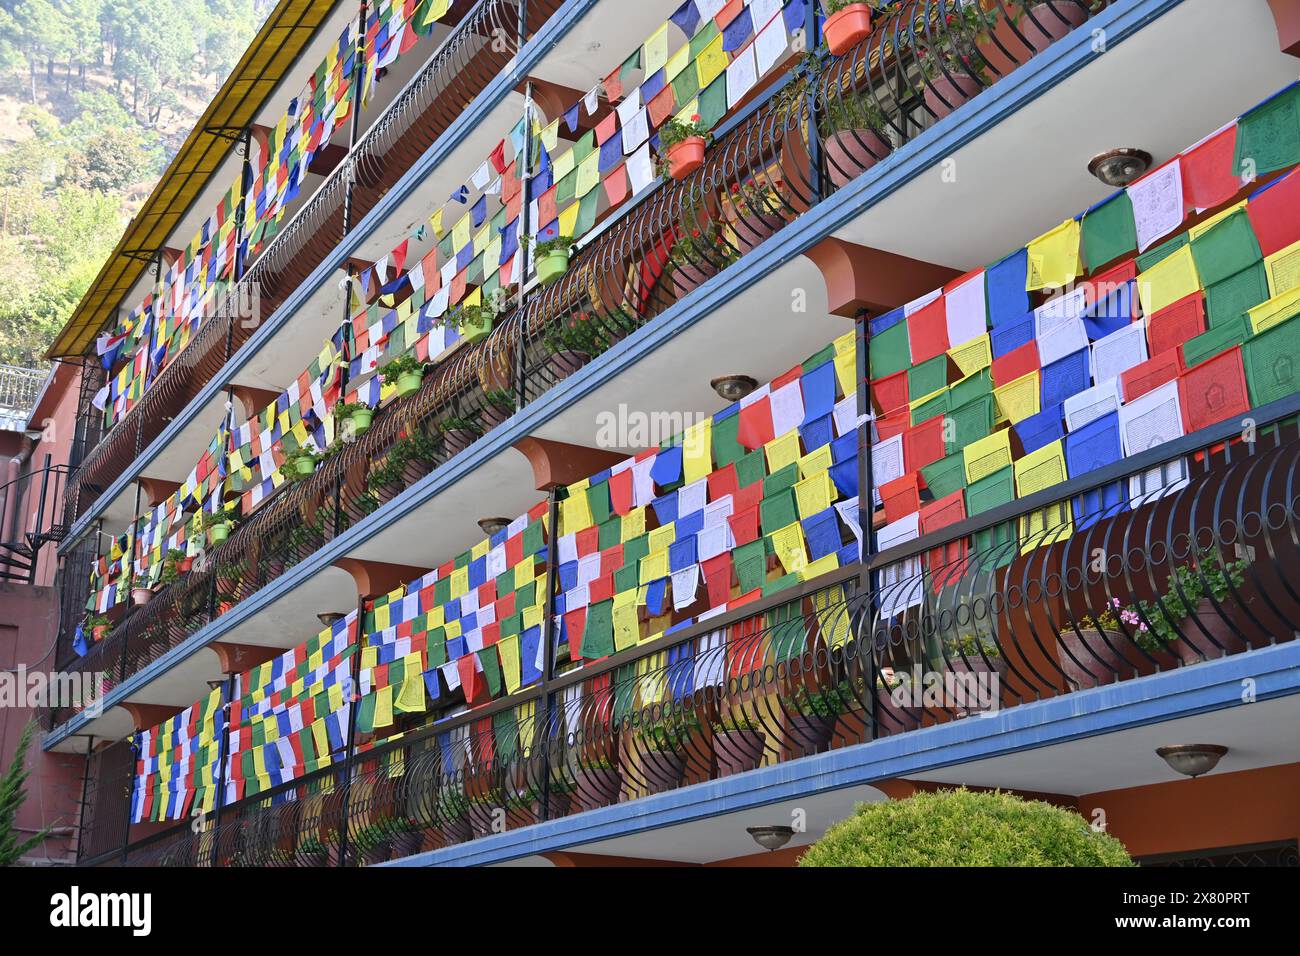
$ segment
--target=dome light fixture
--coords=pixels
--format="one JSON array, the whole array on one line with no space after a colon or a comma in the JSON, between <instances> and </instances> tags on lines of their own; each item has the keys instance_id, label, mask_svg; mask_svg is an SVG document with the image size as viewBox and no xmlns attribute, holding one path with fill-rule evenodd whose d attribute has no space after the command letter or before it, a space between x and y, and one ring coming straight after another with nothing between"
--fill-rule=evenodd
<instances>
[{"instance_id":1,"label":"dome light fixture","mask_svg":"<svg viewBox=\"0 0 1300 956\"><path fill-rule=\"evenodd\" d=\"M758 386L756 379L745 375L727 375L711 380L710 385L718 395L728 402L736 402L751 394Z\"/></svg>"},{"instance_id":2,"label":"dome light fixture","mask_svg":"<svg viewBox=\"0 0 1300 956\"><path fill-rule=\"evenodd\" d=\"M1089 173L1108 186L1117 187L1127 186L1144 174L1150 169L1153 161L1152 155L1141 149L1129 147L1113 149L1095 156L1089 161L1088 168Z\"/></svg>"},{"instance_id":3,"label":"dome light fixture","mask_svg":"<svg viewBox=\"0 0 1300 956\"><path fill-rule=\"evenodd\" d=\"M490 537L495 534L504 529L510 524L510 519L501 517L489 517L480 519L476 522L484 534Z\"/></svg>"},{"instance_id":4,"label":"dome light fixture","mask_svg":"<svg viewBox=\"0 0 1300 956\"><path fill-rule=\"evenodd\" d=\"M318 619L323 626L329 627L340 620L342 620L345 615L339 612L324 612L317 615Z\"/></svg>"},{"instance_id":5,"label":"dome light fixture","mask_svg":"<svg viewBox=\"0 0 1300 956\"><path fill-rule=\"evenodd\" d=\"M1194 778L1212 771L1228 751L1227 746L1203 744L1188 744L1156 748L1156 753L1176 772Z\"/></svg>"},{"instance_id":6,"label":"dome light fixture","mask_svg":"<svg viewBox=\"0 0 1300 956\"><path fill-rule=\"evenodd\" d=\"M788 826L756 826L747 828L747 832L760 846L769 851L775 851L785 846L793 836L793 829Z\"/></svg>"}]
</instances>

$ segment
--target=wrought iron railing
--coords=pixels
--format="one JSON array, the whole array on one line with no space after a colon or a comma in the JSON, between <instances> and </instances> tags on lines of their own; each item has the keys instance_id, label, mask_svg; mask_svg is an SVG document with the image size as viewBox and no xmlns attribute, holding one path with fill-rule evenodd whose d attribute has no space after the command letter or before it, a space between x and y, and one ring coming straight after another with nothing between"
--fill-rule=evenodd
<instances>
[{"instance_id":1,"label":"wrought iron railing","mask_svg":"<svg viewBox=\"0 0 1300 956\"><path fill-rule=\"evenodd\" d=\"M454 456L632 332L645 325L768 238L836 187L824 164L832 154L822 148L823 128L837 112L826 105L865 95L890 105L882 135L898 143L931 123L938 112L925 95L895 96L899 78L928 93L936 82L925 71L923 48L957 48L965 35L945 19L945 12L963 7L954 0L913 0L882 24L853 54L827 63L805 64L720 128L704 167L684 182L663 181L585 243L560 282L533 291L483 341L458 351L427 374L419 392L386 408L362 438L337 450L307 481L288 486L244 522L226 543L207 555L217 570L188 574L181 588L186 598L169 596L175 585L117 627L83 662L121 678L108 678L111 687L185 639L228 607L239 603ZM454 420L475 424L446 431L442 424ZM1036 47L1022 43L1022 56L1032 55ZM176 615L177 607L194 609L191 615ZM991 65L978 73L989 81ZM206 587L206 605L196 597ZM396 457L399 468L383 467Z\"/></svg>"},{"instance_id":2,"label":"wrought iron railing","mask_svg":"<svg viewBox=\"0 0 1300 956\"><path fill-rule=\"evenodd\" d=\"M259 318L270 315L379 201L396 180L442 134L515 54L514 39L520 35L521 7L526 7L527 35L535 34L562 5L562 0L479 0L341 162L322 182L250 264L240 281L247 288L256 289L258 315L224 308L205 320L193 340L160 372L136 405L108 432L90 424L78 475L69 486L69 520L73 522L88 511L117 476L192 402L259 326ZM84 416L100 416L87 402L81 410ZM493 42L504 36L510 43Z\"/></svg>"},{"instance_id":3,"label":"wrought iron railing","mask_svg":"<svg viewBox=\"0 0 1300 956\"><path fill-rule=\"evenodd\" d=\"M21 419L23 425L34 406L42 385L48 375L47 371L0 364L0 426L8 420L16 423Z\"/></svg>"}]
</instances>

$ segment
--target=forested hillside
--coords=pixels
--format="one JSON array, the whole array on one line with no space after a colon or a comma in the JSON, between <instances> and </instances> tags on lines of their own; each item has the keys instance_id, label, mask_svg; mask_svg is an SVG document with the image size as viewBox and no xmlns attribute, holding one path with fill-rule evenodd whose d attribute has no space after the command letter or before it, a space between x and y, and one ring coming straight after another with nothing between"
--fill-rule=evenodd
<instances>
[{"instance_id":1,"label":"forested hillside","mask_svg":"<svg viewBox=\"0 0 1300 956\"><path fill-rule=\"evenodd\" d=\"M0 363L39 367L41 356L204 107L239 58L272 0L0 0Z\"/></svg>"}]
</instances>

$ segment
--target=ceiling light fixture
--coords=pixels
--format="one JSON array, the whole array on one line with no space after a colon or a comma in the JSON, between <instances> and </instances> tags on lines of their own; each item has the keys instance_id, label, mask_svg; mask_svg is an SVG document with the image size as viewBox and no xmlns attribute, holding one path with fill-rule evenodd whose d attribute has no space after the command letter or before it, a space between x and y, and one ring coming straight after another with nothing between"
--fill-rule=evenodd
<instances>
[{"instance_id":1,"label":"ceiling light fixture","mask_svg":"<svg viewBox=\"0 0 1300 956\"><path fill-rule=\"evenodd\" d=\"M1127 186L1149 170L1153 162L1152 155L1143 150L1129 147L1113 149L1093 157L1088 164L1089 173L1108 186L1117 187Z\"/></svg>"},{"instance_id":2,"label":"ceiling light fixture","mask_svg":"<svg viewBox=\"0 0 1300 956\"><path fill-rule=\"evenodd\" d=\"M749 835L762 847L770 851L778 850L787 844L793 835L793 829L788 826L757 826L746 828Z\"/></svg>"},{"instance_id":3,"label":"ceiling light fixture","mask_svg":"<svg viewBox=\"0 0 1300 956\"><path fill-rule=\"evenodd\" d=\"M754 378L744 375L728 375L711 380L710 385L718 395L728 402L739 401L751 393L758 387L758 383Z\"/></svg>"},{"instance_id":4,"label":"ceiling light fixture","mask_svg":"<svg viewBox=\"0 0 1300 956\"><path fill-rule=\"evenodd\" d=\"M1228 751L1227 746L1202 744L1189 744L1156 748L1156 753L1174 770L1181 774L1194 778L1212 771Z\"/></svg>"},{"instance_id":5,"label":"ceiling light fixture","mask_svg":"<svg viewBox=\"0 0 1300 956\"><path fill-rule=\"evenodd\" d=\"M484 534L490 537L508 526L511 519L500 517L489 517L478 520L477 524Z\"/></svg>"},{"instance_id":6,"label":"ceiling light fixture","mask_svg":"<svg viewBox=\"0 0 1300 956\"><path fill-rule=\"evenodd\" d=\"M329 627L338 621L343 619L345 615L339 612L324 612L317 615L318 619L324 627Z\"/></svg>"}]
</instances>

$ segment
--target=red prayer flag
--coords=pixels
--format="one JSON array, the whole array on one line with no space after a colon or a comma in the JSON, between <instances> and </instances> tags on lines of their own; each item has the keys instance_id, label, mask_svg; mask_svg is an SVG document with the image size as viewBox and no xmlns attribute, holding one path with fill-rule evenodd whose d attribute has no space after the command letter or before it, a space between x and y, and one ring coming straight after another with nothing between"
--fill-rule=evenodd
<instances>
[{"instance_id":1,"label":"red prayer flag","mask_svg":"<svg viewBox=\"0 0 1300 956\"><path fill-rule=\"evenodd\" d=\"M1236 122L1213 135L1182 156L1183 193L1186 203L1198 209L1207 209L1224 204L1241 189L1241 184L1234 171L1234 162L1237 134Z\"/></svg>"},{"instance_id":2,"label":"red prayer flag","mask_svg":"<svg viewBox=\"0 0 1300 956\"><path fill-rule=\"evenodd\" d=\"M946 314L946 297L938 296L935 300L907 317L907 323L911 356L914 365L944 353L949 349Z\"/></svg>"},{"instance_id":3,"label":"red prayer flag","mask_svg":"<svg viewBox=\"0 0 1300 956\"><path fill-rule=\"evenodd\" d=\"M769 396L765 395L760 399L741 408L739 412L739 422L737 438L741 445L748 449L756 449L773 440L775 436L771 413Z\"/></svg>"},{"instance_id":4,"label":"red prayer flag","mask_svg":"<svg viewBox=\"0 0 1300 956\"><path fill-rule=\"evenodd\" d=\"M1266 257L1285 248L1300 239L1300 217L1295 216L1294 211L1300 207L1300 170L1286 175L1247 204L1247 212L1261 248L1262 255Z\"/></svg>"},{"instance_id":5,"label":"red prayer flag","mask_svg":"<svg viewBox=\"0 0 1300 956\"><path fill-rule=\"evenodd\" d=\"M633 509L633 475L630 468L610 476L609 485L612 506L615 513L621 516L627 515Z\"/></svg>"}]
</instances>

